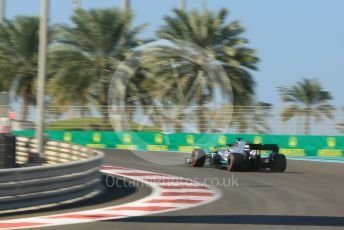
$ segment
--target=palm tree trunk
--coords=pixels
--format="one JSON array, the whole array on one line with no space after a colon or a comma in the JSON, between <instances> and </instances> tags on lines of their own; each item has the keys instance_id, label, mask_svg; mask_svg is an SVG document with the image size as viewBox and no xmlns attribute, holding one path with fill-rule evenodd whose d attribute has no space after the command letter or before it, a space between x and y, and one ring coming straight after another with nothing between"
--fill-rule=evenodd
<instances>
[{"instance_id":1,"label":"palm tree trunk","mask_svg":"<svg viewBox=\"0 0 344 230\"><path fill-rule=\"evenodd\" d=\"M25 90L25 92L23 94L22 99L23 101L21 111L22 116L22 120L26 121L28 118L29 106L30 96L29 92L26 92L29 90Z\"/></svg>"},{"instance_id":2,"label":"palm tree trunk","mask_svg":"<svg viewBox=\"0 0 344 230\"><path fill-rule=\"evenodd\" d=\"M135 110L133 106L129 106L129 108L127 108L127 113L128 121L130 122L134 122L134 120Z\"/></svg>"},{"instance_id":3,"label":"palm tree trunk","mask_svg":"<svg viewBox=\"0 0 344 230\"><path fill-rule=\"evenodd\" d=\"M103 84L102 89L103 87L103 91L99 101L100 107L101 105L100 111L102 118L102 128L103 130L107 130L110 129L109 124L108 107L108 89L106 84Z\"/></svg>"},{"instance_id":4,"label":"palm tree trunk","mask_svg":"<svg viewBox=\"0 0 344 230\"><path fill-rule=\"evenodd\" d=\"M77 10L81 8L81 0L74 0L72 1L74 9Z\"/></svg>"},{"instance_id":5,"label":"palm tree trunk","mask_svg":"<svg viewBox=\"0 0 344 230\"><path fill-rule=\"evenodd\" d=\"M308 112L307 112L305 116L305 121L304 130L304 134L309 134L310 128L310 118Z\"/></svg>"},{"instance_id":6,"label":"palm tree trunk","mask_svg":"<svg viewBox=\"0 0 344 230\"><path fill-rule=\"evenodd\" d=\"M125 12L129 11L130 7L130 0L122 0L122 10Z\"/></svg>"},{"instance_id":7,"label":"palm tree trunk","mask_svg":"<svg viewBox=\"0 0 344 230\"><path fill-rule=\"evenodd\" d=\"M79 112L81 117L84 118L86 116L88 109L88 108L82 105L80 108Z\"/></svg>"},{"instance_id":8,"label":"palm tree trunk","mask_svg":"<svg viewBox=\"0 0 344 230\"><path fill-rule=\"evenodd\" d=\"M185 121L184 113L179 111L178 110L177 117L175 119L175 131L178 132L183 132L184 130L184 119Z\"/></svg>"},{"instance_id":9,"label":"palm tree trunk","mask_svg":"<svg viewBox=\"0 0 344 230\"><path fill-rule=\"evenodd\" d=\"M205 116L205 109L203 106L205 105L206 101L206 96L204 91L203 90L203 86L201 83L201 85L197 91L196 93L197 97L197 106L196 113L198 125L198 130L201 134L202 133L206 132L207 128L207 120ZM196 65L195 65L194 69L197 74L198 77L203 78L205 74L203 70L198 67L200 66Z\"/></svg>"},{"instance_id":10,"label":"palm tree trunk","mask_svg":"<svg viewBox=\"0 0 344 230\"><path fill-rule=\"evenodd\" d=\"M246 115L247 115L244 107L239 106L235 106L234 115L234 117L232 118L238 125L238 132L241 134L246 133L248 124Z\"/></svg>"},{"instance_id":11,"label":"palm tree trunk","mask_svg":"<svg viewBox=\"0 0 344 230\"><path fill-rule=\"evenodd\" d=\"M22 112L21 110L22 116L22 120L25 121L28 119L28 113L29 105L28 100L24 100L22 106L22 110L21 108Z\"/></svg>"},{"instance_id":12,"label":"palm tree trunk","mask_svg":"<svg viewBox=\"0 0 344 230\"><path fill-rule=\"evenodd\" d=\"M108 117L107 104L102 103L101 106L102 123L102 130L107 130L111 128L108 126L109 122L107 121L109 121Z\"/></svg>"},{"instance_id":13,"label":"palm tree trunk","mask_svg":"<svg viewBox=\"0 0 344 230\"><path fill-rule=\"evenodd\" d=\"M0 24L3 24L4 23L5 13L5 8L6 4L5 0L1 0L0 3Z\"/></svg>"},{"instance_id":14,"label":"palm tree trunk","mask_svg":"<svg viewBox=\"0 0 344 230\"><path fill-rule=\"evenodd\" d=\"M180 0L179 3L179 9L182 11L184 11L186 7L186 2L185 1L187 0Z\"/></svg>"},{"instance_id":15,"label":"palm tree trunk","mask_svg":"<svg viewBox=\"0 0 344 230\"><path fill-rule=\"evenodd\" d=\"M200 99L199 103L198 104L198 109L195 111L197 111L198 125L198 131L201 133L205 133L207 129L206 127L206 123L207 121L205 117L205 114L203 106L203 99ZM203 97L202 95L201 98Z\"/></svg>"},{"instance_id":16,"label":"palm tree trunk","mask_svg":"<svg viewBox=\"0 0 344 230\"><path fill-rule=\"evenodd\" d=\"M239 126L238 130L240 134L242 134L246 133L247 128L247 124L245 120L241 120L243 121L239 121Z\"/></svg>"},{"instance_id":17,"label":"palm tree trunk","mask_svg":"<svg viewBox=\"0 0 344 230\"><path fill-rule=\"evenodd\" d=\"M155 124L156 128L160 129L160 131L164 132L168 130L169 129L168 125L169 123L168 118L165 117L165 114L161 113L161 112L158 108L154 107L155 114L159 115L157 117L151 116L153 124Z\"/></svg>"}]
</instances>

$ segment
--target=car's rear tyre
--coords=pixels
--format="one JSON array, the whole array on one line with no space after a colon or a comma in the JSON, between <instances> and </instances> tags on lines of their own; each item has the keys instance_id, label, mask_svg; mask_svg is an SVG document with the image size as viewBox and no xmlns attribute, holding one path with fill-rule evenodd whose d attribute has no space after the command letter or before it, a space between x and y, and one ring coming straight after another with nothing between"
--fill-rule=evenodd
<instances>
[{"instance_id":1,"label":"car's rear tyre","mask_svg":"<svg viewBox=\"0 0 344 230\"><path fill-rule=\"evenodd\" d=\"M201 149L195 149L192 151L191 158L191 163L193 167L203 167L205 163L206 157L206 153Z\"/></svg>"},{"instance_id":2,"label":"car's rear tyre","mask_svg":"<svg viewBox=\"0 0 344 230\"><path fill-rule=\"evenodd\" d=\"M242 154L238 153L231 153L228 157L228 161L227 170L230 171L242 171L244 168L244 158Z\"/></svg>"},{"instance_id":3,"label":"car's rear tyre","mask_svg":"<svg viewBox=\"0 0 344 230\"><path fill-rule=\"evenodd\" d=\"M287 166L287 162L286 158L284 154L273 154L270 159L270 170L273 172L284 172Z\"/></svg>"}]
</instances>

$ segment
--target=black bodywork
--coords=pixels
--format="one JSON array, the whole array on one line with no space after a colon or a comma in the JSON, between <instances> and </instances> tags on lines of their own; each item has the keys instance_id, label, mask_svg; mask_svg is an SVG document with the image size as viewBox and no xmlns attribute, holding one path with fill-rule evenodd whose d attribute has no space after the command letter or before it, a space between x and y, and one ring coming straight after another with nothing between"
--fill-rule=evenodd
<instances>
[{"instance_id":1,"label":"black bodywork","mask_svg":"<svg viewBox=\"0 0 344 230\"><path fill-rule=\"evenodd\" d=\"M233 144L228 144L223 147L214 147L212 151L207 153L200 149L196 149L191 153L190 163L195 167L201 167L207 162L208 166L219 168L225 168L230 171L256 171L270 169L270 171L279 172L284 172L287 164L285 156L283 154L279 153L279 149L278 145L272 144L252 144L247 142L243 142L241 138L238 138L238 141ZM239 142L245 143L245 150L240 153L235 151L234 146ZM264 152L266 156L262 156L263 151Z\"/></svg>"}]
</instances>

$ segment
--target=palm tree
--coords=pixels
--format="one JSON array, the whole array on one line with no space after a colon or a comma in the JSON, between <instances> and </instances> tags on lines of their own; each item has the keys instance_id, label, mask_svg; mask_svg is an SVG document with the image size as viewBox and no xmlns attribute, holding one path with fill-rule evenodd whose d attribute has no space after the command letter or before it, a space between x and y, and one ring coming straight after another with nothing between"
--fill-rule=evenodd
<instances>
[{"instance_id":1,"label":"palm tree","mask_svg":"<svg viewBox=\"0 0 344 230\"><path fill-rule=\"evenodd\" d=\"M226 23L226 18L229 12L225 9L221 9L216 15L207 9L200 11L195 10L189 13L174 8L174 16L165 16L165 25L157 31L157 37L177 42L184 41L194 44L204 49L216 59L221 62L222 66L226 71L230 78L233 89L235 105L239 105L248 98L254 94L254 89L255 83L249 71L247 70L257 70L257 66L258 58L255 50L245 47L248 42L248 40L240 36L245 31L238 20L230 23Z\"/></svg>"},{"instance_id":2,"label":"palm tree","mask_svg":"<svg viewBox=\"0 0 344 230\"><path fill-rule=\"evenodd\" d=\"M329 119L332 118L332 111L335 109L328 103L332 98L331 93L324 90L318 81L314 79L304 79L293 86L289 87L280 87L279 89L282 101L287 103L289 105L283 109L281 114L283 122L287 121L294 117L303 116L304 118L304 134L309 134L310 130L310 122L313 117L317 123L321 122L324 117Z\"/></svg>"},{"instance_id":3,"label":"palm tree","mask_svg":"<svg viewBox=\"0 0 344 230\"><path fill-rule=\"evenodd\" d=\"M62 114L65 112L70 111L71 107L80 106L80 111L82 116L86 111L89 111L87 107L90 104L91 100L89 93L90 82L86 80L82 77L82 72L75 73L74 71L80 71L80 69L68 69L68 74L62 71L56 72L54 76L48 80L47 87L47 94L51 96L50 105L52 106L49 110L50 113L57 116ZM52 69L57 69L58 62L55 61L60 60L56 57L51 56L51 61L48 66ZM72 78L69 76L75 76Z\"/></svg>"},{"instance_id":4,"label":"palm tree","mask_svg":"<svg viewBox=\"0 0 344 230\"><path fill-rule=\"evenodd\" d=\"M17 98L21 98L22 102L22 107L21 112L23 120L27 120L28 116L29 105L34 103L34 84L37 74L38 41L39 25L39 17L27 17L21 16L16 18L13 20L6 20L0 27L0 78L6 89L8 89L9 85L15 82L16 87L15 89Z\"/></svg>"},{"instance_id":5,"label":"palm tree","mask_svg":"<svg viewBox=\"0 0 344 230\"><path fill-rule=\"evenodd\" d=\"M153 105L147 108L153 108L151 117L160 116L163 120L175 123L175 131L183 131L183 126L185 106L190 106L190 100L188 100L188 92L193 92L193 98L198 98L197 104L202 105L205 103L206 99L204 94L204 88L210 89L211 85L211 81L200 81L200 85L197 87L189 87L200 78L206 79L204 77L206 70L189 60L187 60L179 54L186 52L182 47L159 46L146 50L141 62L141 66L149 73L142 77L140 85L147 92L149 100L143 103L147 105ZM200 121L199 130L204 131L204 121ZM201 119L205 117L204 113L197 116ZM203 109L200 113L203 113Z\"/></svg>"},{"instance_id":6,"label":"palm tree","mask_svg":"<svg viewBox=\"0 0 344 230\"><path fill-rule=\"evenodd\" d=\"M225 9L222 9L216 14L206 9L199 11L186 12L183 10L173 9L174 16L166 16L164 19L165 23L156 33L157 37L164 39L177 44L181 44L185 42L195 45L204 49L208 55L214 57L223 68L229 77L233 90L233 99L234 105L241 105L251 100L254 93L254 87L255 83L249 71L257 69L256 65L258 60L254 50L246 47L248 41L240 36L245 31L238 21L230 23L226 23L226 18L229 12ZM166 84L170 82L170 90L163 89L167 92L171 92L176 88L171 69L170 61L171 57L175 57L175 65L180 78L184 85L181 87L185 90L190 89L198 76L200 76L206 80L205 71L201 66L185 62L185 60L178 58L183 56L184 49L180 49L179 55L177 49L162 47L160 52L152 52L153 57L148 61L157 67L150 66L155 75L165 79ZM202 105L209 101L214 95L205 93L198 90L196 94L198 98L199 111L197 111L199 120L199 132L205 131L205 109ZM205 89L212 86L204 79L203 84L198 89ZM209 92L210 88L204 91Z\"/></svg>"},{"instance_id":7,"label":"palm tree","mask_svg":"<svg viewBox=\"0 0 344 230\"><path fill-rule=\"evenodd\" d=\"M130 49L135 47L141 43L137 38L138 33L143 30L143 26L133 28L132 23L133 17L130 11L123 12L117 9L95 9L87 11L79 9L72 18L73 27L63 26L59 29L57 41L59 45L52 49L51 54L52 61L55 65L53 73L54 78L59 78L54 82L59 82L60 87L63 87L66 91L66 97L61 100L70 100L74 103L79 103L84 104L91 98L97 103L105 124L107 119L108 86L115 71L119 63L130 53ZM80 102L80 96L73 96L82 94L85 100Z\"/></svg>"}]
</instances>

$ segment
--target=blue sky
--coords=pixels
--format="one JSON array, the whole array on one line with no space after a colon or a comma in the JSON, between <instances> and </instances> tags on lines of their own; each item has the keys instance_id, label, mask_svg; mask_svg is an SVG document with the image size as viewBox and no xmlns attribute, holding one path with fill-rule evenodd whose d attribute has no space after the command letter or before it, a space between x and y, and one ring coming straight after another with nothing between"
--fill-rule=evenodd
<instances>
[{"instance_id":1,"label":"blue sky","mask_svg":"<svg viewBox=\"0 0 344 230\"><path fill-rule=\"evenodd\" d=\"M279 108L281 104L276 87L293 84L303 78L317 78L326 90L331 91L334 97L333 104L337 106L343 106L344 70L344 0L207 0L187 0L187 9L200 8L205 5L212 10L218 10L222 7L228 8L231 12L228 21L239 20L246 29L244 36L250 40L249 46L257 50L260 58L259 71L254 73L257 84L256 92L259 100L272 103ZM136 15L135 24L149 23L149 26L142 36L154 37L154 31L162 25L164 15L171 13L171 9L178 6L178 0L132 0L132 6ZM11 18L18 15L38 15L40 0L6 0L6 17ZM71 0L51 0L50 15L50 23L70 23L69 19L73 12ZM101 8L121 5L119 0L82 0L82 7L86 9L97 7Z\"/></svg>"}]
</instances>

